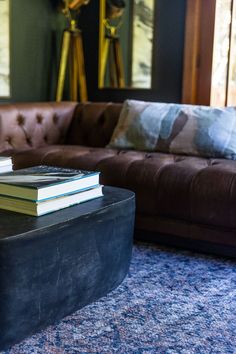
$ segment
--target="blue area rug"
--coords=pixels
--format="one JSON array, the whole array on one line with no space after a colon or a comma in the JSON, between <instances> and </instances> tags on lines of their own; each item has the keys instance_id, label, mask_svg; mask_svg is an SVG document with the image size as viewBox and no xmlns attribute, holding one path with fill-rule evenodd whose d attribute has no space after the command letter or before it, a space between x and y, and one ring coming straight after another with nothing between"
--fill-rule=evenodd
<instances>
[{"instance_id":1,"label":"blue area rug","mask_svg":"<svg viewBox=\"0 0 236 354\"><path fill-rule=\"evenodd\" d=\"M49 353L59 354L70 353L95 353L100 354L123 353L145 354L149 353L172 354L178 353L185 354L197 353L202 354L225 354L236 353L236 261L161 248L154 245L136 244L134 248L132 262L129 274L121 285L114 291L107 296L64 319L58 323L16 345L4 353L10 354Z\"/></svg>"}]
</instances>

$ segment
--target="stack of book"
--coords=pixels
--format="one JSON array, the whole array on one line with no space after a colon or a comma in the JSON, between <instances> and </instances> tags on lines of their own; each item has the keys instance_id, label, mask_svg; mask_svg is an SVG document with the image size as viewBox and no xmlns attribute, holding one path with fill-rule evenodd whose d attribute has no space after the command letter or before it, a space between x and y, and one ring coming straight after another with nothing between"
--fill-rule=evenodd
<instances>
[{"instance_id":1,"label":"stack of book","mask_svg":"<svg viewBox=\"0 0 236 354\"><path fill-rule=\"evenodd\" d=\"M37 166L0 174L0 208L30 215L37 216L43 215L51 212L102 196L102 187L99 183L99 172L84 171L71 169L48 166Z\"/></svg>"},{"instance_id":2,"label":"stack of book","mask_svg":"<svg viewBox=\"0 0 236 354\"><path fill-rule=\"evenodd\" d=\"M0 173L3 173L12 171L12 161L11 157L8 157L0 156Z\"/></svg>"}]
</instances>

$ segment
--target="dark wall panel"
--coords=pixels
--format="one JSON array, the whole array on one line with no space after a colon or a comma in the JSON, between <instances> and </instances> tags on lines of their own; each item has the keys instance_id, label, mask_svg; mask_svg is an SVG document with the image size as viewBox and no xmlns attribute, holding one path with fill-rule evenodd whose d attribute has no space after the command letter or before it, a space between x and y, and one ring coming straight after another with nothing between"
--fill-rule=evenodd
<instances>
[{"instance_id":1,"label":"dark wall panel","mask_svg":"<svg viewBox=\"0 0 236 354\"><path fill-rule=\"evenodd\" d=\"M180 102L181 98L182 84L183 54L184 44L185 15L186 5L186 0L156 0L154 57L153 59L154 71L153 89L149 90L141 89L98 89L97 83L98 71L98 27L99 21L98 16L94 15L99 13L99 0L91 1L90 5L85 9L86 16L81 17L81 26L83 29L83 34L85 46L85 54L89 94L90 100L105 101L112 101L121 102L127 98L141 99L155 101Z\"/></svg>"},{"instance_id":2,"label":"dark wall panel","mask_svg":"<svg viewBox=\"0 0 236 354\"><path fill-rule=\"evenodd\" d=\"M64 18L55 9L53 1L47 0L10 0L10 47L11 75L10 79L11 85L11 97L8 101L14 102L27 101L46 101L54 98L56 69L61 33L64 26Z\"/></svg>"},{"instance_id":3,"label":"dark wall panel","mask_svg":"<svg viewBox=\"0 0 236 354\"><path fill-rule=\"evenodd\" d=\"M56 9L57 0L11 0L11 89L12 95L9 101L13 102L36 101L46 101L55 99L56 80L61 38L65 22L64 18ZM89 100L93 101L110 101L121 102L127 98L131 98L158 101L180 102L181 98L183 50L186 0L156 0L156 15L154 69L154 86L152 90L114 89L98 89L98 54L99 0L91 0L90 5L82 7L79 23L83 33L85 57L88 86ZM69 95L65 95L66 100Z\"/></svg>"}]
</instances>

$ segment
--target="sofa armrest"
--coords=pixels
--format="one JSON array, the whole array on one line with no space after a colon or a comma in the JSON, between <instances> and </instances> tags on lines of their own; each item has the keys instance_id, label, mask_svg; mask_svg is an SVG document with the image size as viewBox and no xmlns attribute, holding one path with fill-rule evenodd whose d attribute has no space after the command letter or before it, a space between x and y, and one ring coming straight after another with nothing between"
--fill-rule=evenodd
<instances>
[{"instance_id":1,"label":"sofa armrest","mask_svg":"<svg viewBox=\"0 0 236 354\"><path fill-rule=\"evenodd\" d=\"M55 144L64 144L68 130L77 104L76 102L62 102L58 103L54 102L40 102L38 103L26 103L6 104L0 105L0 152L15 150L25 150Z\"/></svg>"},{"instance_id":2,"label":"sofa armrest","mask_svg":"<svg viewBox=\"0 0 236 354\"><path fill-rule=\"evenodd\" d=\"M66 138L66 144L73 145L82 145L94 147L105 147L109 142L111 138L113 132L118 120L122 107L121 103L88 102L87 102L78 104L71 124Z\"/></svg>"}]
</instances>

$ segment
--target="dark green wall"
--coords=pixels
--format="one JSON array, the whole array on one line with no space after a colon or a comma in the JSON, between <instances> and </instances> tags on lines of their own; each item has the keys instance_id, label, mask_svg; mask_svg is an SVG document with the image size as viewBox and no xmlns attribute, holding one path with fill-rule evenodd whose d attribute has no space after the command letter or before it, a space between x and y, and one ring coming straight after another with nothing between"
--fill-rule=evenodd
<instances>
[{"instance_id":1,"label":"dark green wall","mask_svg":"<svg viewBox=\"0 0 236 354\"><path fill-rule=\"evenodd\" d=\"M62 30L64 26L64 19L55 8L53 1L47 0L10 0L10 51L11 73L10 79L11 87L11 97L8 101L14 102L27 101L46 101L54 98L55 92L55 80L57 68L57 60L60 44L60 38Z\"/></svg>"},{"instance_id":2,"label":"dark green wall","mask_svg":"<svg viewBox=\"0 0 236 354\"><path fill-rule=\"evenodd\" d=\"M65 26L64 18L55 8L55 3L59 0L11 0L11 10L10 22L11 30L11 90L12 94L9 101L13 102L28 101L46 101L55 99L56 78L62 31ZM156 0L156 21L153 66L154 84L153 90L113 89L98 89L98 40L99 0L91 0L90 4L82 9L83 13L79 20L83 33L85 52L86 69L88 85L89 100L100 101L116 101L121 102L127 98L131 98L158 101L180 102L181 98L183 56L185 14L186 0Z\"/></svg>"}]
</instances>

